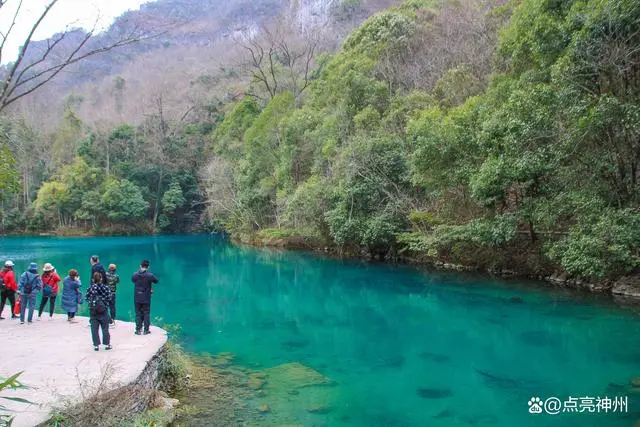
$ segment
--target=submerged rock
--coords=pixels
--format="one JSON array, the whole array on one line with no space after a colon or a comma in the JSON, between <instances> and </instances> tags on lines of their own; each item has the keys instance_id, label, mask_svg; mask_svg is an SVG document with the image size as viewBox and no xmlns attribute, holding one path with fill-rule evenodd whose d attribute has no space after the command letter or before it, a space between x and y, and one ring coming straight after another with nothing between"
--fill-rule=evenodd
<instances>
[{"instance_id":1,"label":"submerged rock","mask_svg":"<svg viewBox=\"0 0 640 427\"><path fill-rule=\"evenodd\" d=\"M452 391L450 389L442 388L418 388L416 391L418 395L422 398L427 399L440 399L449 397L453 395Z\"/></svg>"},{"instance_id":2,"label":"submerged rock","mask_svg":"<svg viewBox=\"0 0 640 427\"><path fill-rule=\"evenodd\" d=\"M624 391L628 387L624 384L622 384L610 382L607 386L606 391L609 393L618 393ZM640 378L637 379L640 380Z\"/></svg>"},{"instance_id":3,"label":"submerged rock","mask_svg":"<svg viewBox=\"0 0 640 427\"><path fill-rule=\"evenodd\" d=\"M268 404L263 404L259 406L258 410L262 413L267 413L271 411L271 410Z\"/></svg>"},{"instance_id":4,"label":"submerged rock","mask_svg":"<svg viewBox=\"0 0 640 427\"><path fill-rule=\"evenodd\" d=\"M493 374L477 369L474 370L480 375L481 375L486 384L491 387L504 388L517 388L519 385L518 381L510 378L500 376Z\"/></svg>"},{"instance_id":5,"label":"submerged rock","mask_svg":"<svg viewBox=\"0 0 640 427\"><path fill-rule=\"evenodd\" d=\"M264 385L266 381L260 378L254 377L253 376L248 379L247 384L249 388L253 390L257 390L261 389Z\"/></svg>"},{"instance_id":6,"label":"submerged rock","mask_svg":"<svg viewBox=\"0 0 640 427\"><path fill-rule=\"evenodd\" d=\"M167 396L166 392L156 392L152 397L149 402L149 409L161 409L166 412L170 411L179 406L180 402L178 399L171 398Z\"/></svg>"},{"instance_id":7,"label":"submerged rock","mask_svg":"<svg viewBox=\"0 0 640 427\"><path fill-rule=\"evenodd\" d=\"M262 372L267 375L268 381L267 388L284 388L289 390L299 388L327 385L334 385L333 381L311 368L296 362L279 365L271 368L266 369Z\"/></svg>"},{"instance_id":8,"label":"submerged rock","mask_svg":"<svg viewBox=\"0 0 640 427\"><path fill-rule=\"evenodd\" d=\"M453 417L454 414L453 411L449 410L450 409L446 409L433 416L432 418L437 419L442 419L449 418Z\"/></svg>"},{"instance_id":9,"label":"submerged rock","mask_svg":"<svg viewBox=\"0 0 640 427\"><path fill-rule=\"evenodd\" d=\"M423 359L433 361L437 363L445 363L449 361L451 357L444 355L438 354L424 351L426 352L420 352L419 357Z\"/></svg>"},{"instance_id":10,"label":"submerged rock","mask_svg":"<svg viewBox=\"0 0 640 427\"><path fill-rule=\"evenodd\" d=\"M307 412L317 414L326 414L330 412L331 412L332 408L326 405L313 405L307 409Z\"/></svg>"},{"instance_id":11,"label":"submerged rock","mask_svg":"<svg viewBox=\"0 0 640 427\"><path fill-rule=\"evenodd\" d=\"M633 387L640 388L640 377L635 377L630 380L630 383Z\"/></svg>"},{"instance_id":12,"label":"submerged rock","mask_svg":"<svg viewBox=\"0 0 640 427\"><path fill-rule=\"evenodd\" d=\"M252 425L259 426L277 426L298 425L306 419L314 418L319 423L310 425L329 425L321 422L322 417L340 404L339 388L329 386L335 383L317 371L298 362L292 362L279 365L256 372L250 373L244 380L244 389L248 394L246 402L250 404L255 417ZM260 390L252 391L246 385L249 378L266 381ZM268 413L259 410L259 405L268 405L269 409ZM263 380L257 376L264 376Z\"/></svg>"},{"instance_id":13,"label":"submerged rock","mask_svg":"<svg viewBox=\"0 0 640 427\"><path fill-rule=\"evenodd\" d=\"M212 357L210 362L212 366L219 367L225 367L231 365L236 358L235 354L228 352L224 352L216 354Z\"/></svg>"}]
</instances>

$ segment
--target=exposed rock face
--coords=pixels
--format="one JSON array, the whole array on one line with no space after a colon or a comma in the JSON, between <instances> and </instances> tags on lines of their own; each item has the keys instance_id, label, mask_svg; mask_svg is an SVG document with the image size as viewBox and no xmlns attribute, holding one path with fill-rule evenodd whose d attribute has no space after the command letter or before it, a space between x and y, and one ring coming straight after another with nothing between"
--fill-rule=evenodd
<instances>
[{"instance_id":1,"label":"exposed rock face","mask_svg":"<svg viewBox=\"0 0 640 427\"><path fill-rule=\"evenodd\" d=\"M290 7L296 23L300 28L305 29L324 26L330 23L331 19L331 13L334 7L340 4L340 0L291 0Z\"/></svg>"},{"instance_id":2,"label":"exposed rock face","mask_svg":"<svg viewBox=\"0 0 640 427\"><path fill-rule=\"evenodd\" d=\"M625 276L619 279L613 284L612 291L613 294L627 297L638 298L640 299L640 274L632 274L634 275Z\"/></svg>"},{"instance_id":3,"label":"exposed rock face","mask_svg":"<svg viewBox=\"0 0 640 427\"><path fill-rule=\"evenodd\" d=\"M138 398L134 400L134 404L132 407L132 412L141 412L151 405L151 407L154 394L150 392L157 390L161 381L161 366L167 359L166 347L163 346L152 358L147 364L145 368L133 384L131 385L138 390L140 391L134 395L138 396Z\"/></svg>"},{"instance_id":4,"label":"exposed rock face","mask_svg":"<svg viewBox=\"0 0 640 427\"><path fill-rule=\"evenodd\" d=\"M579 278L572 278L567 272L562 271L553 273L551 276L540 278L558 286L564 286L572 288L587 290L593 292L611 292L612 283L608 280L592 281L584 281Z\"/></svg>"}]
</instances>

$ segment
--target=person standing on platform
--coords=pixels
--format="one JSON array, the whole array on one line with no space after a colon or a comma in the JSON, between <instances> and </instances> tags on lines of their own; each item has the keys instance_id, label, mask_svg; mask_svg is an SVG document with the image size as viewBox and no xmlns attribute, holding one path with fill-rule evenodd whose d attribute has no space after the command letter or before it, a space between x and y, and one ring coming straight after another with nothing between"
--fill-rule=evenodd
<instances>
[{"instance_id":1,"label":"person standing on platform","mask_svg":"<svg viewBox=\"0 0 640 427\"><path fill-rule=\"evenodd\" d=\"M90 278L92 282L95 272L100 273L103 285L107 283L107 279L106 272L104 268L99 262L99 258L97 255L93 255L90 259L91 269L91 274Z\"/></svg>"},{"instance_id":2,"label":"person standing on platform","mask_svg":"<svg viewBox=\"0 0 640 427\"><path fill-rule=\"evenodd\" d=\"M109 327L109 313L108 309L111 298L111 291L107 285L103 283L100 273L96 272L92 278L92 282L86 294L86 299L88 302L90 310L90 323L93 346L95 351L98 351L101 343L99 334L99 330L102 329L102 342L105 346L105 350L111 350Z\"/></svg>"},{"instance_id":3,"label":"person standing on platform","mask_svg":"<svg viewBox=\"0 0 640 427\"><path fill-rule=\"evenodd\" d=\"M38 273L37 268L38 268L36 263L30 263L29 269L20 276L18 287L18 292L20 295L21 300L20 323L25 324L25 313L28 309L28 315L27 320L30 325L33 320L33 316L35 309L37 295L42 288L42 281L41 277Z\"/></svg>"},{"instance_id":4,"label":"person standing on platform","mask_svg":"<svg viewBox=\"0 0 640 427\"><path fill-rule=\"evenodd\" d=\"M4 264L4 268L0 272L0 320L4 320L2 315L7 299L9 300L11 309L10 316L13 319L19 318L14 313L16 299L15 298L18 288L18 287L13 269L15 264L11 260L7 260Z\"/></svg>"},{"instance_id":5,"label":"person standing on platform","mask_svg":"<svg viewBox=\"0 0 640 427\"><path fill-rule=\"evenodd\" d=\"M46 263L43 268L42 280L43 284L43 293L42 295L38 313L38 320L40 319L47 302L49 302L49 309L50 319L52 319L55 307L56 298L59 290L59 284L62 280L51 263Z\"/></svg>"},{"instance_id":6,"label":"person standing on platform","mask_svg":"<svg viewBox=\"0 0 640 427\"><path fill-rule=\"evenodd\" d=\"M136 314L136 325L135 334L139 336L144 325L144 335L150 334L150 310L152 290L152 285L158 283L158 280L154 274L148 271L149 267L149 260L143 260L138 271L132 275L132 281L135 287L134 294L134 299Z\"/></svg>"},{"instance_id":7,"label":"person standing on platform","mask_svg":"<svg viewBox=\"0 0 640 427\"><path fill-rule=\"evenodd\" d=\"M62 303L62 308L67 314L67 320L71 323L76 323L75 315L78 309L78 305L82 300L82 295L80 290L81 284L80 278L77 270L72 269L68 272L68 276L63 280Z\"/></svg>"},{"instance_id":8,"label":"person standing on platform","mask_svg":"<svg viewBox=\"0 0 640 427\"><path fill-rule=\"evenodd\" d=\"M115 326L116 312L116 291L120 278L116 271L116 264L110 264L107 273L106 271L107 282L106 282L111 291L111 299L109 304L110 318L110 324Z\"/></svg>"}]
</instances>

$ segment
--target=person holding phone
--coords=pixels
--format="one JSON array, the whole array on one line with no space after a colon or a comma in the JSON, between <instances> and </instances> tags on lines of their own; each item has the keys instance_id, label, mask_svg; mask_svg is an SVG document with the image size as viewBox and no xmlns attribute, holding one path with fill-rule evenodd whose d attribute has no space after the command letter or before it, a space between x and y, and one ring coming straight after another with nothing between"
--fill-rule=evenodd
<instances>
[{"instance_id":1,"label":"person holding phone","mask_svg":"<svg viewBox=\"0 0 640 427\"><path fill-rule=\"evenodd\" d=\"M144 325L144 335L150 334L150 309L152 290L152 285L158 283L158 280L154 274L148 271L150 262L147 260L143 260L138 271L132 277L132 281L134 284L134 299L136 314L136 325L135 334L139 336Z\"/></svg>"},{"instance_id":2,"label":"person holding phone","mask_svg":"<svg viewBox=\"0 0 640 427\"><path fill-rule=\"evenodd\" d=\"M72 269L68 272L68 276L63 280L62 303L62 308L67 314L67 320L71 323L76 323L75 316L78 309L78 305L82 300L80 289L81 285L80 277L77 270Z\"/></svg>"}]
</instances>

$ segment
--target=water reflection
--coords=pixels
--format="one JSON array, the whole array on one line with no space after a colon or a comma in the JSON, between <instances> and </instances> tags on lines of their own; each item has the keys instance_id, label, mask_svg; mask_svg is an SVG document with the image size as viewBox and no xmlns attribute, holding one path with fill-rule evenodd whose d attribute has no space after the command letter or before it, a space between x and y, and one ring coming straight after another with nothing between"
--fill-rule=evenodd
<instances>
[{"instance_id":1,"label":"water reflection","mask_svg":"<svg viewBox=\"0 0 640 427\"><path fill-rule=\"evenodd\" d=\"M196 353L234 352L237 367L264 370L280 379L272 385L266 377L262 396L248 395L246 405L258 419L244 420L247 425L258 421L266 425L388 426L457 426L480 425L529 427L543 425L527 413L526 402L534 395L561 397L629 392L628 379L639 374L637 342L640 338L637 309L622 309L603 298L557 290L539 284L497 281L487 277L444 273L318 258L312 255L235 246L208 236L174 236L95 239L0 239L0 254L25 262L53 262L60 271L79 266L82 275L88 277L88 256L97 252L104 262L117 262L123 282L118 291L119 312L131 318L132 292L127 279L142 258L151 258L152 270L161 278L153 297L152 314L167 323L181 324L186 348ZM609 414L606 418L571 414L545 418L543 426L627 426L630 420ZM312 372L331 381L332 386L309 392L295 387L277 388L291 372ZM630 401L639 395L630 396L629 407L639 419L640 402ZM193 402L207 401L207 390L196 390ZM192 425L206 425L207 415L199 414ZM262 404L270 405L268 411L259 411Z\"/></svg>"}]
</instances>

